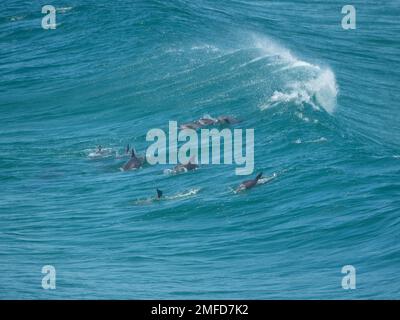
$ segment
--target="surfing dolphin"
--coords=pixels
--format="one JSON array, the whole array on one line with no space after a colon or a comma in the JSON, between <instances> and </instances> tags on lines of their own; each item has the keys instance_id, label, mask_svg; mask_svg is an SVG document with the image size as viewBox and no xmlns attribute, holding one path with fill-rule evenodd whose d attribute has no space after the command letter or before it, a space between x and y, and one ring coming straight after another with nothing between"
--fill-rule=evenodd
<instances>
[{"instance_id":1,"label":"surfing dolphin","mask_svg":"<svg viewBox=\"0 0 400 320\"><path fill-rule=\"evenodd\" d=\"M250 189L256 185L260 178L261 180L262 176L262 173L260 173L254 178L256 179L249 180L242 182L236 190L236 192L239 192L245 190Z\"/></svg>"},{"instance_id":2,"label":"surfing dolphin","mask_svg":"<svg viewBox=\"0 0 400 320\"><path fill-rule=\"evenodd\" d=\"M218 122L217 121L217 120L210 118L201 118L197 121L200 125L205 126L207 126L212 125Z\"/></svg>"},{"instance_id":3,"label":"surfing dolphin","mask_svg":"<svg viewBox=\"0 0 400 320\"><path fill-rule=\"evenodd\" d=\"M220 116L217 118L207 117L203 117L198 120L183 124L180 127L180 129L191 129L196 130L202 127L221 124L235 124L239 122L241 122L235 118L231 116Z\"/></svg>"},{"instance_id":4,"label":"surfing dolphin","mask_svg":"<svg viewBox=\"0 0 400 320\"><path fill-rule=\"evenodd\" d=\"M196 121L192 121L194 122L187 123L180 125L180 129L191 129L196 130L202 126L201 124Z\"/></svg>"},{"instance_id":5,"label":"surfing dolphin","mask_svg":"<svg viewBox=\"0 0 400 320\"><path fill-rule=\"evenodd\" d=\"M239 120L233 117L229 116L219 116L216 121L216 123L221 124L235 124L240 122Z\"/></svg>"},{"instance_id":6,"label":"surfing dolphin","mask_svg":"<svg viewBox=\"0 0 400 320\"><path fill-rule=\"evenodd\" d=\"M216 120L211 118L205 117L203 117L198 120L193 121L188 123L183 123L185 124L180 125L180 129L191 129L196 130L202 127L211 125L216 123Z\"/></svg>"},{"instance_id":7,"label":"surfing dolphin","mask_svg":"<svg viewBox=\"0 0 400 320\"><path fill-rule=\"evenodd\" d=\"M136 169L141 167L143 163L143 160L139 158L135 155L134 149L132 148L131 152L131 156L130 160L126 162L122 168L123 171L131 170L132 169Z\"/></svg>"},{"instance_id":8,"label":"surfing dolphin","mask_svg":"<svg viewBox=\"0 0 400 320\"><path fill-rule=\"evenodd\" d=\"M163 192L161 190L157 189L156 188L157 195L157 199L161 199L163 195Z\"/></svg>"},{"instance_id":9,"label":"surfing dolphin","mask_svg":"<svg viewBox=\"0 0 400 320\"><path fill-rule=\"evenodd\" d=\"M195 163L194 162L194 157L192 157L189 161L188 163L184 164L179 164L176 166L175 166L173 170L176 172L179 172L183 171L185 172L197 169L198 167L199 166Z\"/></svg>"}]
</instances>

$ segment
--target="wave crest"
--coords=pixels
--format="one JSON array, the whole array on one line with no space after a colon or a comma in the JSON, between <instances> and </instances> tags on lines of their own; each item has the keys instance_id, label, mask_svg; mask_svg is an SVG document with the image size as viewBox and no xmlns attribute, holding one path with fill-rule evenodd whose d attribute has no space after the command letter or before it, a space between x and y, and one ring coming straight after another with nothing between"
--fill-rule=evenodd
<instances>
[{"instance_id":1,"label":"wave crest","mask_svg":"<svg viewBox=\"0 0 400 320\"><path fill-rule=\"evenodd\" d=\"M282 103L293 103L297 105L310 104L315 110L320 110L321 107L329 113L332 114L335 110L338 91L335 75L331 69L321 67L297 58L287 49L271 41L273 40L256 38L254 42L255 47L263 51L263 57L265 55L277 58L276 65L282 66L278 69L273 71L276 74L281 74L285 72L290 74L285 74L287 84L283 90L275 90L266 103L260 106L261 111Z\"/></svg>"}]
</instances>

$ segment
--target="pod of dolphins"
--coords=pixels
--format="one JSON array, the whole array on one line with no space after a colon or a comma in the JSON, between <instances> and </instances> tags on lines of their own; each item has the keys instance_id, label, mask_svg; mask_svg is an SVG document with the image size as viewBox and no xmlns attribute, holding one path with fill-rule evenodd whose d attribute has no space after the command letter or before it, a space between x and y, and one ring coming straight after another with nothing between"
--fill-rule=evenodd
<instances>
[{"instance_id":1,"label":"pod of dolphins","mask_svg":"<svg viewBox=\"0 0 400 320\"><path fill-rule=\"evenodd\" d=\"M234 117L228 116L221 116L215 119L213 118L204 117L194 121L180 125L180 129L192 129L196 130L202 127L213 125L217 125L234 124L241 122ZM142 157L137 156L134 149L130 149L130 145L128 144L125 150L125 155L130 155L130 159L121 167L121 170L126 171L140 168L146 160ZM195 159L191 158L188 163L184 164L179 164L174 167L172 171L175 173L179 173L191 171L197 169L199 166L195 163ZM247 180L243 182L236 188L235 193L250 189L257 185L258 181L262 178L262 173L258 173L254 179ZM158 200L162 199L163 195L162 191L156 188L156 199ZM98 145L98 149L96 152L100 154L102 153L102 147Z\"/></svg>"},{"instance_id":2,"label":"pod of dolphins","mask_svg":"<svg viewBox=\"0 0 400 320\"><path fill-rule=\"evenodd\" d=\"M194 121L180 125L180 129L192 129L196 130L202 127L213 125L214 125L235 124L241 122L238 120L230 116L219 116L219 117L215 119L210 117L204 117Z\"/></svg>"}]
</instances>

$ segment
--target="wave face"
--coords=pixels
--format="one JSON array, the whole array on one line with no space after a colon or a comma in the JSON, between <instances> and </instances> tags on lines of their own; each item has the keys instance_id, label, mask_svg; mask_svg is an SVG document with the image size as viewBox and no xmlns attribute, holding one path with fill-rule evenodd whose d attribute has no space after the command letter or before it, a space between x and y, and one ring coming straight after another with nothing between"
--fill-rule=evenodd
<instances>
[{"instance_id":1,"label":"wave face","mask_svg":"<svg viewBox=\"0 0 400 320\"><path fill-rule=\"evenodd\" d=\"M262 299L398 298L400 257L399 179L400 169L399 82L399 7L397 1L387 1L378 13L373 1L354 1L358 9L357 30L341 29L341 1L329 3L288 0L283 3L259 1L155 1L70 1L57 7L57 30L40 29L42 15L39 8L26 1L9 0L0 9L0 73L0 179L2 186L0 201L0 298L65 298ZM149 166L128 172L118 170L124 162L124 148L129 142L141 156L148 145L144 138L151 128L167 128L170 120L184 123L205 116L232 115L244 121L234 127L255 129L255 171L265 173L266 179L249 192L233 192L243 180L230 165L205 165L194 171L175 175L165 174L172 166ZM357 269L357 290L344 291L341 287L341 268L351 264ZM57 290L41 290L41 267L53 264L57 271ZM163 190L165 197L159 201L154 200L156 187ZM104 146L101 154L96 153L96 145Z\"/></svg>"}]
</instances>

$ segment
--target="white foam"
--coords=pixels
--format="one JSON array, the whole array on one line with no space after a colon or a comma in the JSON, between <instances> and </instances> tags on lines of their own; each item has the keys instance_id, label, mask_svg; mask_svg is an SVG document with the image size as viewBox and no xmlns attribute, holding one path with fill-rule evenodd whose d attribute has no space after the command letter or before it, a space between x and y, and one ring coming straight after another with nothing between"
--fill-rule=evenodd
<instances>
[{"instance_id":1,"label":"white foam","mask_svg":"<svg viewBox=\"0 0 400 320\"><path fill-rule=\"evenodd\" d=\"M259 109L264 110L282 103L292 102L298 105L306 103L311 105L316 109L324 108L329 113L333 113L336 105L336 99L338 92L335 76L332 70L328 68L322 68L309 62L301 60L295 56L286 48L267 38L262 38L257 36L253 36L254 46L262 51L262 55L257 59L270 55L278 56L278 61L274 61L273 65L286 64L282 67L274 72L284 71L289 69L304 68L309 72L302 76L303 80L296 79L288 83L286 88L281 91L275 91L267 102L261 105Z\"/></svg>"},{"instance_id":2,"label":"white foam","mask_svg":"<svg viewBox=\"0 0 400 320\"><path fill-rule=\"evenodd\" d=\"M165 196L160 198L153 197L144 199L139 199L135 201L134 202L135 205L148 205L153 203L156 202L168 200L175 200L190 197L195 195L198 194L201 189L199 188L194 188L189 190L169 196Z\"/></svg>"},{"instance_id":3,"label":"white foam","mask_svg":"<svg viewBox=\"0 0 400 320\"><path fill-rule=\"evenodd\" d=\"M292 142L295 144L310 143L320 143L328 141L325 137L321 137L319 138L314 140L310 140L304 141L303 140L299 138Z\"/></svg>"},{"instance_id":4,"label":"white foam","mask_svg":"<svg viewBox=\"0 0 400 320\"><path fill-rule=\"evenodd\" d=\"M102 148L100 152L98 149L89 149L84 151L87 153L88 153L88 157L91 158L106 158L112 156L112 152L113 152L112 148Z\"/></svg>"},{"instance_id":5,"label":"white foam","mask_svg":"<svg viewBox=\"0 0 400 320\"><path fill-rule=\"evenodd\" d=\"M304 116L304 114L300 112L296 112L295 114L297 117L305 122L310 122L310 119L306 116Z\"/></svg>"},{"instance_id":6,"label":"white foam","mask_svg":"<svg viewBox=\"0 0 400 320\"><path fill-rule=\"evenodd\" d=\"M64 13L71 10L73 7L59 7L61 8L56 8L56 11L60 13Z\"/></svg>"},{"instance_id":7,"label":"white foam","mask_svg":"<svg viewBox=\"0 0 400 320\"><path fill-rule=\"evenodd\" d=\"M258 180L257 184L260 185L264 184L269 182L277 177L277 174L275 173L272 174L274 175L267 177L263 177Z\"/></svg>"},{"instance_id":8,"label":"white foam","mask_svg":"<svg viewBox=\"0 0 400 320\"><path fill-rule=\"evenodd\" d=\"M270 57L274 55L269 54L265 54L265 55L260 56L253 59L247 62L240 65L239 67L241 68L251 64L262 60Z\"/></svg>"},{"instance_id":9,"label":"white foam","mask_svg":"<svg viewBox=\"0 0 400 320\"><path fill-rule=\"evenodd\" d=\"M10 21L14 22L15 21L19 21L25 18L25 16L12 16L10 19Z\"/></svg>"},{"instance_id":10,"label":"white foam","mask_svg":"<svg viewBox=\"0 0 400 320\"><path fill-rule=\"evenodd\" d=\"M264 110L282 103L287 103L291 102L297 105L310 104L314 109L319 110L322 106L330 115L334 112L336 105L336 99L338 91L334 74L330 69L324 69L317 77L303 82L297 81L289 84L285 90L281 91L275 91L266 104L261 105L259 109Z\"/></svg>"},{"instance_id":11,"label":"white foam","mask_svg":"<svg viewBox=\"0 0 400 320\"><path fill-rule=\"evenodd\" d=\"M176 175L181 173L185 173L189 171L184 167L182 166L177 168L171 169L166 169L162 172L164 172L164 174L169 175Z\"/></svg>"},{"instance_id":12,"label":"white foam","mask_svg":"<svg viewBox=\"0 0 400 320\"><path fill-rule=\"evenodd\" d=\"M200 190L200 188L194 188L187 191L185 191L181 193L176 194L172 196L165 196L165 199L170 200L172 200L182 198L189 197L197 194Z\"/></svg>"},{"instance_id":13,"label":"white foam","mask_svg":"<svg viewBox=\"0 0 400 320\"><path fill-rule=\"evenodd\" d=\"M318 143L325 142L329 141L324 137L322 137L317 139L309 141L307 142L309 143Z\"/></svg>"},{"instance_id":14,"label":"white foam","mask_svg":"<svg viewBox=\"0 0 400 320\"><path fill-rule=\"evenodd\" d=\"M209 52L219 52L220 50L219 48L213 45L208 44L204 44L202 45L195 45L191 47L191 50L203 50Z\"/></svg>"}]
</instances>

